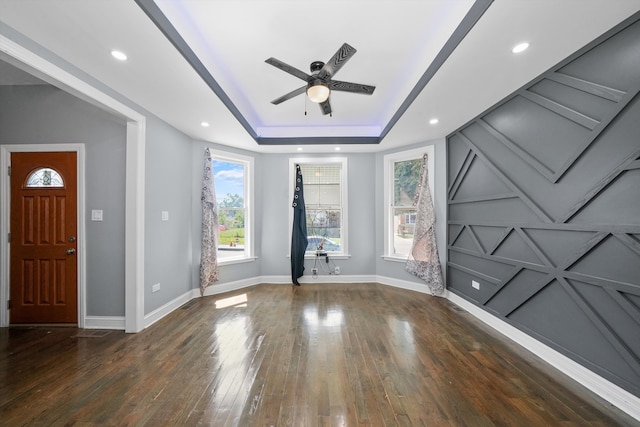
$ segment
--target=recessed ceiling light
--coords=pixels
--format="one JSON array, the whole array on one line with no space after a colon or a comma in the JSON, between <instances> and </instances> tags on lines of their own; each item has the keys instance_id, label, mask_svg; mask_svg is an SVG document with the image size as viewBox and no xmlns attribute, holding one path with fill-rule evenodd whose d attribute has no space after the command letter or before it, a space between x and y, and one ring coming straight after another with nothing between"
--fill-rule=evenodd
<instances>
[{"instance_id":1,"label":"recessed ceiling light","mask_svg":"<svg viewBox=\"0 0 640 427\"><path fill-rule=\"evenodd\" d=\"M202 123L201 121L201 126L204 127L208 127L211 125L208 122L204 121Z\"/></svg>"},{"instance_id":2,"label":"recessed ceiling light","mask_svg":"<svg viewBox=\"0 0 640 427\"><path fill-rule=\"evenodd\" d=\"M518 53L522 52L527 49L530 45L528 42L522 42L524 43L517 44L517 45L513 47L512 52L513 53Z\"/></svg>"},{"instance_id":3,"label":"recessed ceiling light","mask_svg":"<svg viewBox=\"0 0 640 427\"><path fill-rule=\"evenodd\" d=\"M126 61L127 59L127 55L124 53L120 51L116 50L112 50L111 53L112 56L117 59L121 61Z\"/></svg>"},{"instance_id":4,"label":"recessed ceiling light","mask_svg":"<svg viewBox=\"0 0 640 427\"><path fill-rule=\"evenodd\" d=\"M297 147L297 151L303 151L303 148L301 147Z\"/></svg>"},{"instance_id":5,"label":"recessed ceiling light","mask_svg":"<svg viewBox=\"0 0 640 427\"><path fill-rule=\"evenodd\" d=\"M438 123L440 121L436 118L433 118L428 122L432 125L434 125Z\"/></svg>"},{"instance_id":6,"label":"recessed ceiling light","mask_svg":"<svg viewBox=\"0 0 640 427\"><path fill-rule=\"evenodd\" d=\"M335 151L339 151L342 149L339 147L335 147L334 149Z\"/></svg>"}]
</instances>

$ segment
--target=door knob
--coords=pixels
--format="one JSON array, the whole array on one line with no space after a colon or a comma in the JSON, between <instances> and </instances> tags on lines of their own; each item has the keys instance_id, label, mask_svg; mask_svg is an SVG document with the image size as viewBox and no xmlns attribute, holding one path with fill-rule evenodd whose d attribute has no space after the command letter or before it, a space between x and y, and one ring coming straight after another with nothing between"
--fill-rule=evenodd
<instances>
[{"instance_id":1,"label":"door knob","mask_svg":"<svg viewBox=\"0 0 640 427\"><path fill-rule=\"evenodd\" d=\"M68 249L67 248L66 253L67 255L71 255L76 253L76 249L72 248Z\"/></svg>"}]
</instances>

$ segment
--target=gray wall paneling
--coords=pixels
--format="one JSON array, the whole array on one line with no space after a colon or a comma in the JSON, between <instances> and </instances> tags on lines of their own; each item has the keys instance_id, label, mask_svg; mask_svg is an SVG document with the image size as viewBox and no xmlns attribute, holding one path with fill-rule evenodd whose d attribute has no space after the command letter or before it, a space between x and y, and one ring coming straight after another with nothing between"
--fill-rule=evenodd
<instances>
[{"instance_id":1,"label":"gray wall paneling","mask_svg":"<svg viewBox=\"0 0 640 427\"><path fill-rule=\"evenodd\" d=\"M522 330L634 394L640 397L640 95L640 22L635 17L524 87L447 138L448 162L447 202L448 206L448 289ZM480 290L472 288L472 279L480 284Z\"/></svg>"}]
</instances>

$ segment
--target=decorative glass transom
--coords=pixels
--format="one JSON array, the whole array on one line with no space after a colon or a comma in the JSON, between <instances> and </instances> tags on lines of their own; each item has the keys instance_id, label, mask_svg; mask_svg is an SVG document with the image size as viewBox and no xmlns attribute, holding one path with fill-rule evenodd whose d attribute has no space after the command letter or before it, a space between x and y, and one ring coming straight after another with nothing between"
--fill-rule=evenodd
<instances>
[{"instance_id":1,"label":"decorative glass transom","mask_svg":"<svg viewBox=\"0 0 640 427\"><path fill-rule=\"evenodd\" d=\"M62 178L58 172L50 168L40 168L31 173L31 174L27 180L26 187L64 187L64 183Z\"/></svg>"}]
</instances>

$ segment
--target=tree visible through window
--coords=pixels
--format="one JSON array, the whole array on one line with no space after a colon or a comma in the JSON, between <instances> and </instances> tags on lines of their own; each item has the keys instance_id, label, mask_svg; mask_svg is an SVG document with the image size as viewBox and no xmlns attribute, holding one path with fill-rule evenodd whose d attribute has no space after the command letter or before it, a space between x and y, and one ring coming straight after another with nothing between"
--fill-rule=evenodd
<instances>
[{"instance_id":1,"label":"tree visible through window","mask_svg":"<svg viewBox=\"0 0 640 427\"><path fill-rule=\"evenodd\" d=\"M219 260L249 256L246 250L247 237L246 230L247 208L246 163L238 162L220 158L214 156L213 160L214 184L215 188L219 227L218 250Z\"/></svg>"},{"instance_id":2,"label":"tree visible through window","mask_svg":"<svg viewBox=\"0 0 640 427\"><path fill-rule=\"evenodd\" d=\"M433 146L426 147L385 155L384 161L385 175L385 201L387 208L385 215L386 230L385 239L385 255L393 258L406 259L410 252L413 239L416 220L416 209L413 205L421 169L423 154L428 153L430 159L433 159Z\"/></svg>"},{"instance_id":3,"label":"tree visible through window","mask_svg":"<svg viewBox=\"0 0 640 427\"><path fill-rule=\"evenodd\" d=\"M422 162L421 158L394 162L393 166L394 170L394 178L393 183L394 197L392 211L394 232L394 254L408 254L413 236L416 214L416 209L413 204L419 177Z\"/></svg>"}]
</instances>

